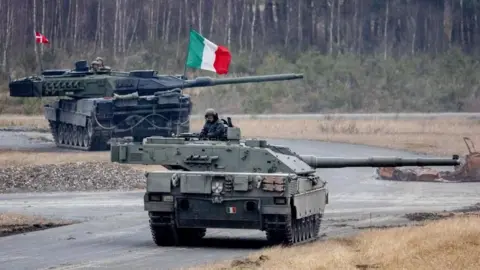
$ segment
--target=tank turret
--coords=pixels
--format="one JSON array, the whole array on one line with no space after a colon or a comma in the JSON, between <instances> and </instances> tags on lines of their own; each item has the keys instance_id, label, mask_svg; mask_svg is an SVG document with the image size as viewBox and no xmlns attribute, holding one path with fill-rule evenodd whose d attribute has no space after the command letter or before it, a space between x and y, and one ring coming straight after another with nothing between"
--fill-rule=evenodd
<instances>
[{"instance_id":1,"label":"tank turret","mask_svg":"<svg viewBox=\"0 0 480 270\"><path fill-rule=\"evenodd\" d=\"M113 71L109 69L90 70L87 61L82 60L76 62L73 70L59 69L43 71L41 75L22 78L9 82L10 96L15 97L60 97L61 99L50 104L44 106L44 114L50 125L51 132L58 147L70 148L89 151L96 150L108 150L110 140L127 136L131 137L137 142L148 136L158 136L169 137L176 134L189 132L192 103L189 95L182 93L181 89L186 88L206 87L229 84L255 83L301 79L303 74L280 74L231 78L219 78L201 77L194 79L188 79L181 75L160 75L152 70L137 70L125 72Z\"/></svg>"},{"instance_id":2,"label":"tank turret","mask_svg":"<svg viewBox=\"0 0 480 270\"><path fill-rule=\"evenodd\" d=\"M204 236L207 228L231 228L254 229L266 231L267 239L273 244L279 243L290 244L308 241L317 238L325 207L328 203L327 183L317 175L317 169L325 168L435 165L442 166L459 164L458 155L452 158L416 159L395 157L349 158L320 157L305 155L299 155L287 147L269 144L266 140L242 139L240 129L234 126L230 120L225 122L225 134L220 138L203 139L193 134L182 134L173 138L153 137L145 138L141 144L124 140L111 146L111 161L121 163L155 165L162 165L168 171L151 171L146 173L146 192L144 198L144 209L149 212L150 228L154 242L158 245L176 245L190 241L197 241Z\"/></svg>"},{"instance_id":3,"label":"tank turret","mask_svg":"<svg viewBox=\"0 0 480 270\"><path fill-rule=\"evenodd\" d=\"M75 63L75 69L71 70L59 69L61 70L49 70L43 71L41 76L31 76L14 80L9 83L10 96L15 97L59 97L66 96L74 98L97 98L112 97L116 94L121 95L136 93L140 96L153 95L158 92L168 91L174 89L206 87L230 84L257 83L263 82L293 80L303 78L303 74L280 74L242 77L234 78L222 78L218 79L209 77L200 77L189 80L182 76L170 75L158 75L154 70L137 70L125 72L106 70L95 71L89 70L87 62L82 60Z\"/></svg>"}]
</instances>

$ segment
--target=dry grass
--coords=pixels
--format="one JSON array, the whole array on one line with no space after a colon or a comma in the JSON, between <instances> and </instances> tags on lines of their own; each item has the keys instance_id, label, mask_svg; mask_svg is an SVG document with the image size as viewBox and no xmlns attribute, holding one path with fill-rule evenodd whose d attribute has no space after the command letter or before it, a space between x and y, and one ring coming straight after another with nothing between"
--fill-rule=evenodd
<instances>
[{"instance_id":1,"label":"dry grass","mask_svg":"<svg viewBox=\"0 0 480 270\"><path fill-rule=\"evenodd\" d=\"M4 212L6 213L0 213L0 236L7 236L13 234L21 233L38 230L67 225L74 223L70 221L52 220L37 216L29 216L16 213Z\"/></svg>"},{"instance_id":2,"label":"dry grass","mask_svg":"<svg viewBox=\"0 0 480 270\"><path fill-rule=\"evenodd\" d=\"M286 120L244 119L234 120L236 125L242 128L242 135L250 137L263 137L289 139L304 139L361 144L433 154L445 155L458 154L463 154L467 153L462 137L466 136L471 138L474 142L480 141L480 120L460 118L443 118L445 119L399 120L348 120L344 119L322 120ZM193 121L192 130L198 130L203 124L199 121Z\"/></svg>"},{"instance_id":3,"label":"dry grass","mask_svg":"<svg viewBox=\"0 0 480 270\"><path fill-rule=\"evenodd\" d=\"M39 129L44 130L49 128L48 123L43 115L32 116L22 115L16 115L2 114L4 115L0 115L0 127L27 127L33 129Z\"/></svg>"},{"instance_id":4,"label":"dry grass","mask_svg":"<svg viewBox=\"0 0 480 270\"><path fill-rule=\"evenodd\" d=\"M379 231L379 230L361 233L353 238L337 239L291 248L284 248L278 247L267 249L253 255L246 259L194 268L191 269L284 269L292 270L297 269L428 269L443 270L460 269L464 270L471 269L477 269L480 264L480 216L464 216L451 219L428 223L424 226L398 228Z\"/></svg>"},{"instance_id":5,"label":"dry grass","mask_svg":"<svg viewBox=\"0 0 480 270\"><path fill-rule=\"evenodd\" d=\"M53 221L43 218L44 217L33 216L29 216L16 213L6 212L4 213L0 213L0 227L15 225L25 225L32 224L36 223L41 224L51 223Z\"/></svg>"}]
</instances>

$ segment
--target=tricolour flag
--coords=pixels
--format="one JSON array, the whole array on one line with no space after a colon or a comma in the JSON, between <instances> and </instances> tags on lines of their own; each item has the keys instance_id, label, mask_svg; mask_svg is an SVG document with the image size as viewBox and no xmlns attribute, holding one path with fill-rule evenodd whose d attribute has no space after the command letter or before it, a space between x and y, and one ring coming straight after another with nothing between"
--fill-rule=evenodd
<instances>
[{"instance_id":1,"label":"tricolour flag","mask_svg":"<svg viewBox=\"0 0 480 270\"><path fill-rule=\"evenodd\" d=\"M187 66L199 69L207 70L215 72L218 74L228 74L229 65L231 60L231 55L229 51L226 47L217 45L202 36L194 30L190 30L190 39L187 59L186 64Z\"/></svg>"},{"instance_id":2,"label":"tricolour flag","mask_svg":"<svg viewBox=\"0 0 480 270\"><path fill-rule=\"evenodd\" d=\"M47 44L49 43L49 41L45 36L38 32L37 33L36 31L35 36L36 43Z\"/></svg>"},{"instance_id":3,"label":"tricolour flag","mask_svg":"<svg viewBox=\"0 0 480 270\"><path fill-rule=\"evenodd\" d=\"M231 214L235 214L236 212L236 207L227 207L227 213Z\"/></svg>"}]
</instances>

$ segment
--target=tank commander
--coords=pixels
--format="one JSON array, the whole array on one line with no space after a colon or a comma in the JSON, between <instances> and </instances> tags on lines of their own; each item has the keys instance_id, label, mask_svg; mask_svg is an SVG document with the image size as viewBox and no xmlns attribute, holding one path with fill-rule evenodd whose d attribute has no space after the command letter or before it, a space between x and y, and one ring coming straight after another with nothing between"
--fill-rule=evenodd
<instances>
[{"instance_id":1,"label":"tank commander","mask_svg":"<svg viewBox=\"0 0 480 270\"><path fill-rule=\"evenodd\" d=\"M91 71L96 72L100 69L100 64L99 62L95 60L95 61L92 62L90 66Z\"/></svg>"},{"instance_id":2,"label":"tank commander","mask_svg":"<svg viewBox=\"0 0 480 270\"><path fill-rule=\"evenodd\" d=\"M210 108L205 111L205 119L206 121L204 125L200 134L200 138L217 139L225 137L226 129L224 124L222 123L214 109Z\"/></svg>"},{"instance_id":3,"label":"tank commander","mask_svg":"<svg viewBox=\"0 0 480 270\"><path fill-rule=\"evenodd\" d=\"M97 62L99 63L99 67L98 70L103 71L109 71L112 69L108 66L106 66L105 67L103 58L99 57L96 57L95 61L93 62Z\"/></svg>"}]
</instances>

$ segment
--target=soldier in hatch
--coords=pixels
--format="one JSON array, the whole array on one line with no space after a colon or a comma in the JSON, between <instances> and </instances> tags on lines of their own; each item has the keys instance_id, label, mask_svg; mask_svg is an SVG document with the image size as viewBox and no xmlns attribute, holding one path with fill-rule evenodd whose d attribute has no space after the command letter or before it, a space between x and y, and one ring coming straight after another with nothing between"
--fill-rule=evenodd
<instances>
[{"instance_id":1,"label":"soldier in hatch","mask_svg":"<svg viewBox=\"0 0 480 270\"><path fill-rule=\"evenodd\" d=\"M103 71L108 71L112 69L108 66L106 66L105 67L103 58L99 57L96 57L95 61L93 62L97 62L99 65L99 66L98 70Z\"/></svg>"},{"instance_id":2,"label":"soldier in hatch","mask_svg":"<svg viewBox=\"0 0 480 270\"><path fill-rule=\"evenodd\" d=\"M225 136L225 126L219 119L218 115L215 111L214 109L211 108L207 109L205 113L205 117L206 121L202 130L199 137L212 139L215 138L221 138Z\"/></svg>"},{"instance_id":3,"label":"soldier in hatch","mask_svg":"<svg viewBox=\"0 0 480 270\"><path fill-rule=\"evenodd\" d=\"M96 72L100 69L100 64L99 62L95 60L95 61L92 62L90 67L91 71Z\"/></svg>"}]
</instances>

